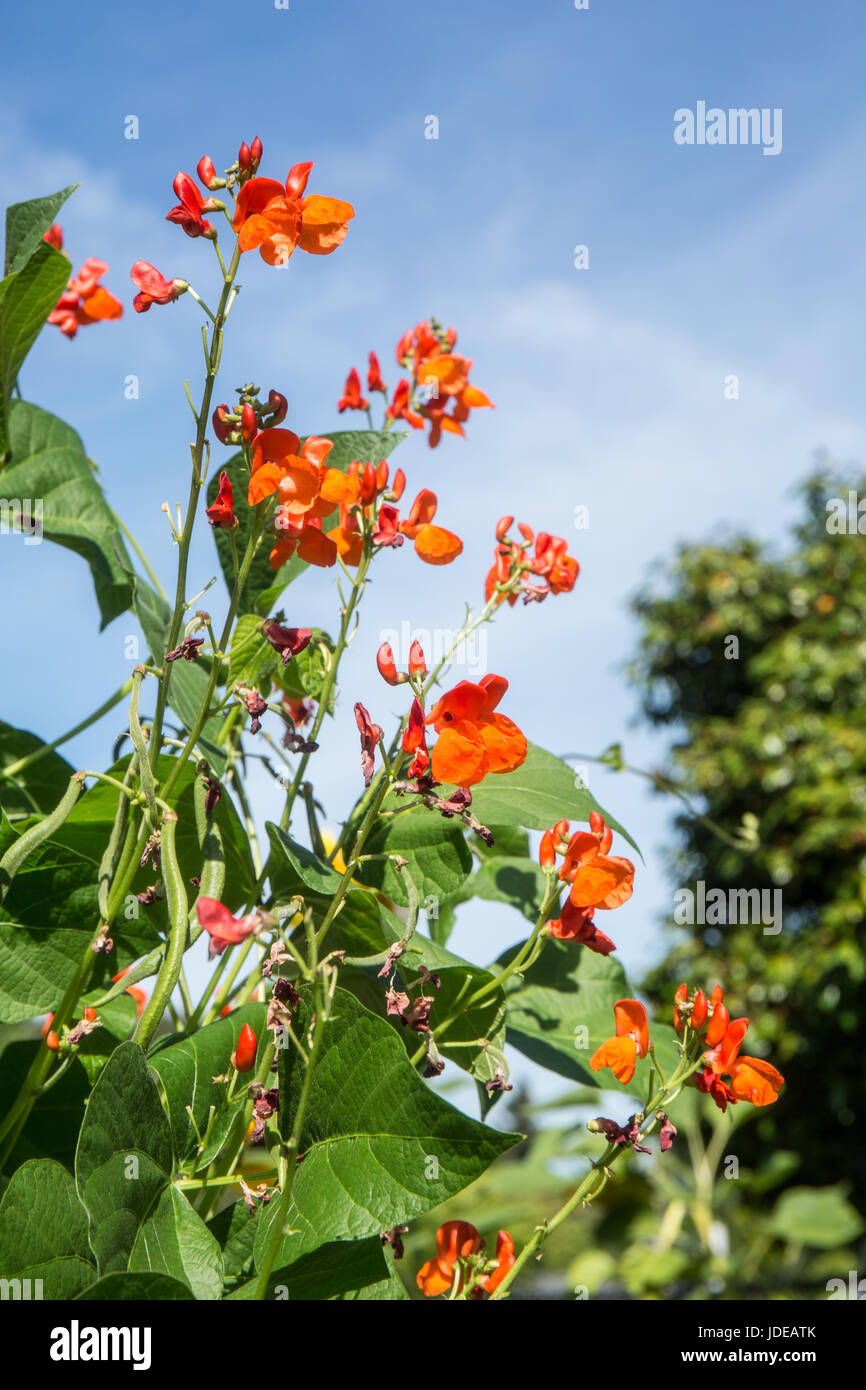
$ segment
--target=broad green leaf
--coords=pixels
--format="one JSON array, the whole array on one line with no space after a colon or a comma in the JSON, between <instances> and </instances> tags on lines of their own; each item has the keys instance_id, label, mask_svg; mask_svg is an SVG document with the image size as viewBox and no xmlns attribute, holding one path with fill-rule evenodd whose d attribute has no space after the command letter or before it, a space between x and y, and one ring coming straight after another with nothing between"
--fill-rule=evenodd
<instances>
[{"instance_id":1,"label":"broad green leaf","mask_svg":"<svg viewBox=\"0 0 866 1390\"><path fill-rule=\"evenodd\" d=\"M44 234L55 221L59 210L72 193L80 186L76 183L50 195L10 205L6 210L5 235L4 275L9 275L21 269L43 242Z\"/></svg>"},{"instance_id":2,"label":"broad green leaf","mask_svg":"<svg viewBox=\"0 0 866 1390\"><path fill-rule=\"evenodd\" d=\"M279 654L267 640L262 629L262 618L259 614L249 613L243 615L236 624L230 645L228 681L230 686L240 682L268 693L281 662Z\"/></svg>"},{"instance_id":3,"label":"broad green leaf","mask_svg":"<svg viewBox=\"0 0 866 1390\"><path fill-rule=\"evenodd\" d=\"M253 1272L253 1249L256 1231L255 1217L243 1199L239 1199L232 1204L224 1208L206 1222L208 1229L218 1242L222 1252L225 1279L227 1283L232 1280L244 1282Z\"/></svg>"},{"instance_id":4,"label":"broad green leaf","mask_svg":"<svg viewBox=\"0 0 866 1390\"><path fill-rule=\"evenodd\" d=\"M227 1087L213 1081L213 1077L230 1073L232 1055L245 1022L250 1024L262 1045L265 1034L265 1008L263 1004L249 1003L186 1037L161 1038L147 1060L161 1079L165 1090L176 1150L182 1165L189 1168L194 1160L196 1170L206 1167L219 1151L212 1139L201 1158L194 1159L198 1144L194 1125L186 1108L191 1108L200 1133L205 1134L211 1105L222 1107ZM224 1141L227 1130L221 1125L218 1134ZM228 1114L233 1117L237 1110L233 1108ZM243 1098L243 1087L238 1093Z\"/></svg>"},{"instance_id":5,"label":"broad green leaf","mask_svg":"<svg viewBox=\"0 0 866 1390\"><path fill-rule=\"evenodd\" d=\"M271 568L269 558L271 544L266 536L261 542L251 567L239 607L240 614L268 615L289 583L309 566L295 557L277 571ZM337 431L326 434L335 443L327 459L327 465L345 471L353 460L376 463L388 457L407 434L395 431ZM212 504L218 492L220 472L226 471L232 484L234 512L238 522L234 537L239 554L243 555L250 532L252 512L247 503L249 475L241 453L214 467L207 491L208 506ZM213 528L213 534L227 588L231 593L234 583L234 563L230 534L223 528ZM326 531L332 523L326 519L324 524Z\"/></svg>"},{"instance_id":6,"label":"broad green leaf","mask_svg":"<svg viewBox=\"0 0 866 1390\"><path fill-rule=\"evenodd\" d=\"M93 1282L96 1272L88 1241L88 1226L86 1213L77 1196L73 1177L61 1164L48 1158L23 1163L14 1173L0 1205L0 1272L4 1278L42 1279L42 1296L49 1299L70 1299Z\"/></svg>"},{"instance_id":7,"label":"broad green leaf","mask_svg":"<svg viewBox=\"0 0 866 1390\"><path fill-rule=\"evenodd\" d=\"M588 822L591 811L600 811L611 828L619 833L637 850L637 845L625 829L599 805L568 764L552 754L530 743L526 759L522 766L512 772L488 776L473 792L471 811L476 818L489 827L495 824L541 830L551 827L561 818L574 822Z\"/></svg>"},{"instance_id":8,"label":"broad green leaf","mask_svg":"<svg viewBox=\"0 0 866 1390\"><path fill-rule=\"evenodd\" d=\"M181 659L173 663L169 686L169 703L181 720L187 733L191 732L204 703L209 679L209 663L204 657L191 662ZM226 756L218 740L227 711L208 716L198 740L198 745L218 775L223 776L226 766Z\"/></svg>"},{"instance_id":9,"label":"broad green leaf","mask_svg":"<svg viewBox=\"0 0 866 1390\"><path fill-rule=\"evenodd\" d=\"M271 846L271 853L268 863L268 875L274 892L288 899L295 893L306 895L308 890L319 895L334 896L343 877L309 850L292 840L288 834L269 821L266 828Z\"/></svg>"},{"instance_id":10,"label":"broad green leaf","mask_svg":"<svg viewBox=\"0 0 866 1390\"><path fill-rule=\"evenodd\" d=\"M598 1089L636 1094L649 1063L641 1063L629 1087L617 1082L609 1068L597 1073L589 1069L589 1060L601 1043L614 1034L614 1002L631 994L623 968L613 957L592 952L582 945L549 940L538 960L522 978L513 976L506 984L508 1042L534 1061L559 1074ZM679 1056L673 1028L668 1024L651 1023L650 1032L661 1065L669 1076ZM515 953L509 950L497 964L504 966Z\"/></svg>"},{"instance_id":11,"label":"broad green leaf","mask_svg":"<svg viewBox=\"0 0 866 1390\"><path fill-rule=\"evenodd\" d=\"M498 1132L466 1117L426 1086L410 1064L402 1042L387 1023L374 1015L343 989L337 989L319 1060L310 1080L300 1144L304 1159L296 1171L286 1234L276 1261L283 1266L307 1251L333 1240L357 1240L376 1234L434 1207L468 1185L498 1157L519 1142L519 1136ZM295 1048L280 1049L281 1126L287 1135L305 1081ZM309 999L305 996L295 1018L295 1032L303 1038L309 1026ZM256 1244L256 1260L261 1261L270 1225L263 1221Z\"/></svg>"},{"instance_id":12,"label":"broad green leaf","mask_svg":"<svg viewBox=\"0 0 866 1390\"><path fill-rule=\"evenodd\" d=\"M103 1277L77 1296L77 1301L134 1301L138 1302L157 1301L193 1301L195 1296L188 1285L163 1274L148 1272L117 1272Z\"/></svg>"},{"instance_id":13,"label":"broad green leaf","mask_svg":"<svg viewBox=\"0 0 866 1390\"><path fill-rule=\"evenodd\" d=\"M506 1041L505 1026L506 1006L502 988L497 988L491 995L469 1008L462 1009L437 1044L442 1056L467 1071L483 1085L495 1076ZM491 983L493 976L489 971L469 966L442 968L435 972L440 982L440 990L429 984L424 986L424 993L435 997L429 1017L430 1025L433 1030L459 1007L458 998L465 1000L478 989ZM471 982L465 994L460 994L468 977ZM422 1038L414 1037L413 1051ZM493 1052L484 1043L492 1045Z\"/></svg>"},{"instance_id":14,"label":"broad green leaf","mask_svg":"<svg viewBox=\"0 0 866 1390\"><path fill-rule=\"evenodd\" d=\"M8 275L0 284L0 459L16 447L10 439L10 403L20 370L28 353L66 286L71 268L68 259L54 248L43 242L16 272ZM38 489L16 494L20 497L39 498L43 495ZM5 496L15 496L14 486Z\"/></svg>"},{"instance_id":15,"label":"broad green leaf","mask_svg":"<svg viewBox=\"0 0 866 1390\"><path fill-rule=\"evenodd\" d=\"M90 1096L80 1132L75 1167L77 1192L90 1217L90 1244L95 1253L100 1274L125 1271L139 1235L171 1181L174 1159L171 1129L142 1050L135 1042L125 1042L115 1051L101 1073Z\"/></svg>"},{"instance_id":16,"label":"broad green leaf","mask_svg":"<svg viewBox=\"0 0 866 1390\"><path fill-rule=\"evenodd\" d=\"M857 1210L847 1198L845 1189L841 1184L822 1188L806 1187L790 1188L781 1195L775 1206L768 1225L768 1232L778 1239L797 1245L804 1245L820 1249L829 1249L856 1241L864 1233L864 1222Z\"/></svg>"},{"instance_id":17,"label":"broad green leaf","mask_svg":"<svg viewBox=\"0 0 866 1390\"><path fill-rule=\"evenodd\" d=\"M379 1237L374 1236L364 1240L330 1242L301 1256L291 1264L272 1273L268 1280L266 1300L286 1300L323 1301L346 1298L387 1282L389 1273ZM229 1300L247 1300L255 1298L258 1280L253 1278L229 1295Z\"/></svg>"},{"instance_id":18,"label":"broad green leaf","mask_svg":"<svg viewBox=\"0 0 866 1390\"><path fill-rule=\"evenodd\" d=\"M50 813L61 798L75 769L57 751L50 751L10 779L0 776L0 804L12 821L37 813ZM44 741L36 735L0 721L0 768L7 767L45 747Z\"/></svg>"},{"instance_id":19,"label":"broad green leaf","mask_svg":"<svg viewBox=\"0 0 866 1390\"><path fill-rule=\"evenodd\" d=\"M12 406L10 420L11 463L3 470L2 485L5 497L42 499L44 537L80 554L90 566L103 627L129 607L133 595L127 575L129 564L121 532L106 502L101 487L76 432L64 422L35 406L18 400Z\"/></svg>"},{"instance_id":20,"label":"broad green leaf","mask_svg":"<svg viewBox=\"0 0 866 1390\"><path fill-rule=\"evenodd\" d=\"M462 887L472 867L472 856L460 826L421 806L381 820L367 840L365 854L397 854L408 860L408 869L423 902L429 898L441 902L455 895ZM407 907L409 900L404 878L395 870L390 860L373 859L360 864L355 875L362 882L379 890L396 903Z\"/></svg>"},{"instance_id":21,"label":"broad green leaf","mask_svg":"<svg viewBox=\"0 0 866 1390\"><path fill-rule=\"evenodd\" d=\"M545 876L539 864L528 858L497 857L493 854L483 860L474 874L468 879L460 893L459 901L469 901L474 897L507 904L517 909L531 922L535 924L545 892Z\"/></svg>"},{"instance_id":22,"label":"broad green leaf","mask_svg":"<svg viewBox=\"0 0 866 1390\"><path fill-rule=\"evenodd\" d=\"M161 1273L188 1284L196 1298L203 1301L214 1301L220 1298L223 1286L222 1254L218 1243L181 1191L169 1186L161 1194L154 1210L139 1229L129 1260L129 1271Z\"/></svg>"}]
</instances>

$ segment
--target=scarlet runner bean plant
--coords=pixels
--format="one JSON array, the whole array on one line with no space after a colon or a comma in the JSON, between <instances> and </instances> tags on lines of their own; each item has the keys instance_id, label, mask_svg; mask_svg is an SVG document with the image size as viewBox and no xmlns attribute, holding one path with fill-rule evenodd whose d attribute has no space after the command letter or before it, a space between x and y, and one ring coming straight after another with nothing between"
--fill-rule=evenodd
<instances>
[{"instance_id":1,"label":"scarlet runner bean plant","mask_svg":"<svg viewBox=\"0 0 866 1390\"><path fill-rule=\"evenodd\" d=\"M478 560L478 598L442 659L432 665L416 640L406 659L358 634L359 610L374 567L383 587L400 583L392 566L450 564L464 549L423 475L412 491L391 458L411 427L436 447L493 402L473 383L454 330L425 319L399 337L394 383L371 351L365 385L352 367L335 408L364 415L366 429L306 433L289 415L284 380L217 400L222 346L236 308L240 266L257 251L268 268L339 250L356 212L349 203L311 191L313 163L295 163L284 179L259 175L263 146L256 138L220 176L209 156L176 177L168 220L203 245L199 285L134 261L132 310L140 317L183 300L199 323L172 316L171 330L202 334L205 369L197 398L186 388L194 420L187 508L170 522L178 548L170 598L107 500L73 429L13 391L25 353L46 322L67 336L124 312L94 257L73 278L56 217L70 190L8 209L3 309L12 306L22 331L4 345L1 433L5 493L45 499L44 534L89 561L104 624L132 610L150 653L92 715L60 737L0 726L0 1022L24 1026L25 1036L5 1047L2 1070L0 1273L42 1278L45 1297L127 1299L408 1298L407 1288L451 1299L505 1298L562 1220L601 1194L618 1159L658 1128L662 1151L675 1141L668 1111L688 1084L721 1105L775 1102L783 1079L768 1061L739 1055L747 1020L729 1020L721 991L677 990L672 1022L648 1022L599 923L634 894L636 866L612 845L630 837L562 763L518 725L509 695L507 639L491 672L473 682L448 675L461 641L517 603L564 602L579 577L565 540L505 516L492 527L493 559ZM444 1224L424 1267L401 1274L402 1236L414 1219L460 1193L522 1138L490 1125L490 1110L510 1088L506 1043L557 1073L622 1095L622 1117L589 1122L605 1145L568 1202L519 1248L507 1230L489 1234L483 1211ZM321 824L314 780L332 721L353 720L358 736L356 796L335 836ZM483 966L448 949L455 907L478 897L499 904L505 934L523 914L526 939ZM338 687L341 660L350 642L361 645L402 712L393 724ZM117 705L126 723L107 769L74 769L57 750ZM187 564L194 534L211 531L225 594L190 595ZM257 759L285 792L280 816L261 840L246 771ZM476 1082L480 1118L452 1107L430 1084L448 1066ZM310 625L307 592L325 583L337 591L332 631ZM643 1101L626 1117L639 1061ZM192 965L207 981L198 995L191 986Z\"/></svg>"}]
</instances>

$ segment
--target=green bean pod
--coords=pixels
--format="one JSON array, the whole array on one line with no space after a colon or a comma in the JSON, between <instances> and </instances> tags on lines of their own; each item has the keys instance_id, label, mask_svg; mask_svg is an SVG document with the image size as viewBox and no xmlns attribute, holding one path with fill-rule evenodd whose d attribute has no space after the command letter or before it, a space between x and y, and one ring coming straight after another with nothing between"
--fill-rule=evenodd
<instances>
[{"instance_id":1,"label":"green bean pod","mask_svg":"<svg viewBox=\"0 0 866 1390\"><path fill-rule=\"evenodd\" d=\"M161 868L170 925L164 958L157 977L152 996L139 1020L133 1037L144 1049L148 1046L160 1022L179 977L187 944L189 907L186 884L177 859L176 842L177 815L167 810L163 815L160 846Z\"/></svg>"},{"instance_id":2,"label":"green bean pod","mask_svg":"<svg viewBox=\"0 0 866 1390\"><path fill-rule=\"evenodd\" d=\"M0 859L0 901L4 899L15 875L27 858L53 835L65 821L77 802L84 788L84 773L76 772L70 779L67 789L54 811L16 839Z\"/></svg>"}]
</instances>

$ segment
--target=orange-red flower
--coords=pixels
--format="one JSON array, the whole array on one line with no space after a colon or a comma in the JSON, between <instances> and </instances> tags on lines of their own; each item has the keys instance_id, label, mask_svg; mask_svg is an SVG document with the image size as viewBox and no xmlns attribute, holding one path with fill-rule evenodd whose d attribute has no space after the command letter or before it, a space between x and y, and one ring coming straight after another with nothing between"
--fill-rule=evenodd
<instances>
[{"instance_id":1,"label":"orange-red flower","mask_svg":"<svg viewBox=\"0 0 866 1390\"><path fill-rule=\"evenodd\" d=\"M648 1023L645 1007L637 1001L630 999L618 1000L614 1007L615 1017L615 1036L607 1039L595 1052L589 1063L592 1070L598 1071L609 1067L620 1082L627 1084L633 1079L637 1057L646 1057L649 1047Z\"/></svg>"},{"instance_id":2,"label":"orange-red flower","mask_svg":"<svg viewBox=\"0 0 866 1390\"><path fill-rule=\"evenodd\" d=\"M102 286L98 282L108 269L108 264L97 258L89 258L82 266L77 275L68 281L67 288L48 318L47 322L57 325L65 336L74 339L79 326L85 326L98 321L121 318L123 310L121 303Z\"/></svg>"},{"instance_id":3,"label":"orange-red flower","mask_svg":"<svg viewBox=\"0 0 866 1390\"><path fill-rule=\"evenodd\" d=\"M576 908L590 907L609 910L620 906L632 896L635 868L631 860L607 854L612 842L612 832L599 813L594 811L590 815L590 832L577 832L569 841L560 871L560 878L571 884L570 901Z\"/></svg>"},{"instance_id":4,"label":"orange-red flower","mask_svg":"<svg viewBox=\"0 0 866 1390\"><path fill-rule=\"evenodd\" d=\"M526 738L513 721L495 711L509 685L505 678L490 673L478 683L462 681L438 700L426 717L426 725L432 725L439 736L432 752L431 769L436 781L468 787L479 782L490 773L512 772L525 761L527 750Z\"/></svg>"},{"instance_id":5,"label":"orange-red flower","mask_svg":"<svg viewBox=\"0 0 866 1390\"><path fill-rule=\"evenodd\" d=\"M785 1080L774 1066L765 1060L739 1054L748 1026L748 1019L742 1018L729 1022L720 1040L704 1056L704 1069L696 1075L698 1089L711 1094L716 1104L724 1111L728 1102L745 1101L759 1107L774 1104ZM727 1083L722 1079L726 1076L730 1078Z\"/></svg>"},{"instance_id":6,"label":"orange-red flower","mask_svg":"<svg viewBox=\"0 0 866 1390\"><path fill-rule=\"evenodd\" d=\"M338 412L342 413L347 409L367 411L369 408L369 401L361 395L361 383L357 369L353 367L347 376L344 388L344 393L338 404Z\"/></svg>"},{"instance_id":7,"label":"orange-red flower","mask_svg":"<svg viewBox=\"0 0 866 1390\"><path fill-rule=\"evenodd\" d=\"M380 366L376 353L371 350L369 354L367 380L367 389L371 392L379 392L383 394L387 392L387 388L381 376Z\"/></svg>"},{"instance_id":8,"label":"orange-red flower","mask_svg":"<svg viewBox=\"0 0 866 1390\"><path fill-rule=\"evenodd\" d=\"M449 564L462 553L463 543L453 532L432 524L438 505L437 495L428 489L422 489L412 504L407 520L399 523L399 531L413 540L416 553L425 563L437 565Z\"/></svg>"},{"instance_id":9,"label":"orange-red flower","mask_svg":"<svg viewBox=\"0 0 866 1390\"><path fill-rule=\"evenodd\" d=\"M147 312L152 304L165 304L174 301L189 288L187 282L178 278L166 280L157 269L145 261L138 261L132 266L130 275L139 292L134 298L133 307L137 313Z\"/></svg>"},{"instance_id":10,"label":"orange-red flower","mask_svg":"<svg viewBox=\"0 0 866 1390\"><path fill-rule=\"evenodd\" d=\"M588 947L593 952L607 956L616 950L616 946L612 939L596 927L593 920L595 907L576 907L568 897L561 908L560 917L547 923L547 930L552 937L565 941L576 941Z\"/></svg>"},{"instance_id":11,"label":"orange-red flower","mask_svg":"<svg viewBox=\"0 0 866 1390\"><path fill-rule=\"evenodd\" d=\"M218 492L215 501L204 511L211 525L218 528L234 529L238 524L233 508L233 491L231 482L227 473L223 470L220 475Z\"/></svg>"},{"instance_id":12,"label":"orange-red flower","mask_svg":"<svg viewBox=\"0 0 866 1390\"><path fill-rule=\"evenodd\" d=\"M194 238L202 236L209 239L214 239L216 234L212 224L205 220L202 215L205 211L211 211L222 206L213 198L203 199L196 185L189 175L180 170L173 181L173 189L180 202L165 216L167 220L181 226L187 235Z\"/></svg>"},{"instance_id":13,"label":"orange-red flower","mask_svg":"<svg viewBox=\"0 0 866 1390\"><path fill-rule=\"evenodd\" d=\"M437 1254L435 1259L426 1262L419 1271L416 1280L418 1286L426 1296L438 1296L451 1291L457 1279L457 1292L463 1290L465 1271L460 1262L480 1254L484 1247L484 1243L477 1229L470 1223L462 1221L448 1221L439 1228L436 1238ZM491 1295L502 1282L516 1261L513 1239L507 1231L498 1231L495 1264L487 1275L479 1279L476 1286L472 1291L475 1297L482 1297L481 1289Z\"/></svg>"},{"instance_id":14,"label":"orange-red flower","mask_svg":"<svg viewBox=\"0 0 866 1390\"><path fill-rule=\"evenodd\" d=\"M269 265L285 265L297 247L309 253L323 255L332 253L343 241L354 213L352 205L337 199L304 194L313 162L294 164L284 186L274 179L255 177L243 184L238 197L233 223L241 252L257 249Z\"/></svg>"},{"instance_id":15,"label":"orange-red flower","mask_svg":"<svg viewBox=\"0 0 866 1390\"><path fill-rule=\"evenodd\" d=\"M247 938L260 927L261 920L257 913L249 914L236 920L226 906L217 900L206 896L200 896L196 902L196 910L199 923L203 929L210 937L209 956L212 958L220 954L230 945L238 944Z\"/></svg>"}]
</instances>

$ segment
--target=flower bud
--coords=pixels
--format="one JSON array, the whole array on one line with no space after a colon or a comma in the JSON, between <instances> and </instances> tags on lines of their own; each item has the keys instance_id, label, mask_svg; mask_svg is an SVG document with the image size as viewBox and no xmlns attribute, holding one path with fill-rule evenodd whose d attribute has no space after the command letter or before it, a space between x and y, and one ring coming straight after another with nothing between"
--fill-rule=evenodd
<instances>
[{"instance_id":1,"label":"flower bud","mask_svg":"<svg viewBox=\"0 0 866 1390\"><path fill-rule=\"evenodd\" d=\"M268 396L268 403L273 415L270 424L272 427L277 425L283 421L287 413L288 405L286 397L274 389L270 389Z\"/></svg>"},{"instance_id":2,"label":"flower bud","mask_svg":"<svg viewBox=\"0 0 866 1390\"><path fill-rule=\"evenodd\" d=\"M391 497L396 501L400 499L405 489L406 480L404 471L399 467L395 473L391 489Z\"/></svg>"},{"instance_id":3,"label":"flower bud","mask_svg":"<svg viewBox=\"0 0 866 1390\"><path fill-rule=\"evenodd\" d=\"M496 528L496 538L500 543L504 540L514 521L514 516L504 516L499 519Z\"/></svg>"},{"instance_id":4,"label":"flower bud","mask_svg":"<svg viewBox=\"0 0 866 1390\"><path fill-rule=\"evenodd\" d=\"M539 861L542 868L549 869L555 867L556 859L552 832L548 830L543 834L539 850Z\"/></svg>"},{"instance_id":5,"label":"flower bud","mask_svg":"<svg viewBox=\"0 0 866 1390\"><path fill-rule=\"evenodd\" d=\"M380 463L377 469L376 474L377 491L384 491L388 484L389 470L387 462L383 459Z\"/></svg>"},{"instance_id":6,"label":"flower bud","mask_svg":"<svg viewBox=\"0 0 866 1390\"><path fill-rule=\"evenodd\" d=\"M690 1019L690 1025L695 1032L700 1032L706 1022L708 1014L708 1006L706 997L702 990L698 989L693 1002Z\"/></svg>"},{"instance_id":7,"label":"flower bud","mask_svg":"<svg viewBox=\"0 0 866 1390\"><path fill-rule=\"evenodd\" d=\"M397 671L391 646L387 643L382 643L378 650L376 658L379 673L388 684L393 686L401 683L401 678Z\"/></svg>"},{"instance_id":8,"label":"flower bud","mask_svg":"<svg viewBox=\"0 0 866 1390\"><path fill-rule=\"evenodd\" d=\"M245 1023L240 1034L236 1051L233 1058L234 1066L239 1073L244 1073L252 1070L255 1064L258 1043L256 1035L250 1025Z\"/></svg>"},{"instance_id":9,"label":"flower bud","mask_svg":"<svg viewBox=\"0 0 866 1390\"><path fill-rule=\"evenodd\" d=\"M241 415L241 430L242 438L248 443L252 442L258 432L258 421L254 407L248 402L243 404Z\"/></svg>"},{"instance_id":10,"label":"flower bud","mask_svg":"<svg viewBox=\"0 0 866 1390\"><path fill-rule=\"evenodd\" d=\"M50 1030L45 1039L45 1045L50 1051L55 1052L59 1050L60 1043L56 1031Z\"/></svg>"},{"instance_id":11,"label":"flower bud","mask_svg":"<svg viewBox=\"0 0 866 1390\"><path fill-rule=\"evenodd\" d=\"M374 502L376 495L377 483L376 470L371 462L367 462L364 467L361 479L361 500L366 505Z\"/></svg>"},{"instance_id":12,"label":"flower bud","mask_svg":"<svg viewBox=\"0 0 866 1390\"><path fill-rule=\"evenodd\" d=\"M422 679L427 673L427 668L425 655L421 644L415 639L410 648L408 670L410 676L420 676Z\"/></svg>"},{"instance_id":13,"label":"flower bud","mask_svg":"<svg viewBox=\"0 0 866 1390\"><path fill-rule=\"evenodd\" d=\"M197 167L197 174L200 181L208 190L212 191L225 186L225 180L218 178L214 165L209 156L203 156L199 161Z\"/></svg>"},{"instance_id":14,"label":"flower bud","mask_svg":"<svg viewBox=\"0 0 866 1390\"><path fill-rule=\"evenodd\" d=\"M221 443L228 444L233 443L234 423L226 418L228 414L228 407L226 403L222 403L213 411L212 422L214 432Z\"/></svg>"},{"instance_id":15,"label":"flower bud","mask_svg":"<svg viewBox=\"0 0 866 1390\"><path fill-rule=\"evenodd\" d=\"M242 180L249 178L252 173L252 156L250 148L244 141L239 148L238 157L238 169Z\"/></svg>"},{"instance_id":16,"label":"flower bud","mask_svg":"<svg viewBox=\"0 0 866 1390\"><path fill-rule=\"evenodd\" d=\"M730 1019L728 1010L723 1003L719 1002L715 1007L706 1035L706 1042L709 1047L715 1047L720 1043L727 1030Z\"/></svg>"},{"instance_id":17,"label":"flower bud","mask_svg":"<svg viewBox=\"0 0 866 1390\"><path fill-rule=\"evenodd\" d=\"M260 139L257 135L253 141L250 148L252 173L255 174L260 164L263 152L263 147Z\"/></svg>"},{"instance_id":18,"label":"flower bud","mask_svg":"<svg viewBox=\"0 0 866 1390\"><path fill-rule=\"evenodd\" d=\"M83 1011L83 1017L86 1022L94 1022L97 1017L97 1010L91 1007L86 1007Z\"/></svg>"},{"instance_id":19,"label":"flower bud","mask_svg":"<svg viewBox=\"0 0 866 1390\"><path fill-rule=\"evenodd\" d=\"M532 528L526 524L521 522L522 523L518 523L518 529L526 542L532 542L534 534Z\"/></svg>"},{"instance_id":20,"label":"flower bud","mask_svg":"<svg viewBox=\"0 0 866 1390\"><path fill-rule=\"evenodd\" d=\"M677 989L674 996L674 1008L673 1012L674 1026L678 1035L682 1033L684 1026L684 1019L679 1007L687 1004L688 996L688 987L686 983L682 983Z\"/></svg>"},{"instance_id":21,"label":"flower bud","mask_svg":"<svg viewBox=\"0 0 866 1390\"><path fill-rule=\"evenodd\" d=\"M603 834L605 827L603 817L596 811L592 811L589 818L590 830L594 835L599 836Z\"/></svg>"}]
</instances>

